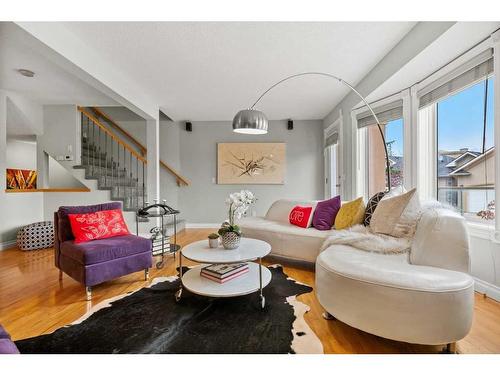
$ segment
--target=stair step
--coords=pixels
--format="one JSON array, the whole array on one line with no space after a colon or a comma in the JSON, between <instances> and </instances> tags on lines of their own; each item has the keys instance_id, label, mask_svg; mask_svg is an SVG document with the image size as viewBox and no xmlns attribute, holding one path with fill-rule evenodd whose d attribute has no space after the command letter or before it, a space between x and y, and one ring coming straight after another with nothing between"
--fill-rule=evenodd
<instances>
[{"instance_id":1,"label":"stair step","mask_svg":"<svg viewBox=\"0 0 500 375\"><path fill-rule=\"evenodd\" d=\"M104 158L95 158L86 156L82 156L81 161L81 165L94 166L103 167L116 169L117 167L117 163L115 162L108 161Z\"/></svg>"},{"instance_id":2,"label":"stair step","mask_svg":"<svg viewBox=\"0 0 500 375\"><path fill-rule=\"evenodd\" d=\"M99 187L105 190L109 190L114 189L120 186L120 188L124 187L135 188L140 188L140 187L136 179L128 177L104 176L97 177Z\"/></svg>"},{"instance_id":3,"label":"stair step","mask_svg":"<svg viewBox=\"0 0 500 375\"><path fill-rule=\"evenodd\" d=\"M100 177L104 178L105 175L107 179L108 178L114 178L118 181L120 179L130 179L130 178L126 170L120 169L121 170L115 169L102 167L89 165L80 165L72 167L75 169L86 169L86 178L93 179L97 179Z\"/></svg>"}]
</instances>

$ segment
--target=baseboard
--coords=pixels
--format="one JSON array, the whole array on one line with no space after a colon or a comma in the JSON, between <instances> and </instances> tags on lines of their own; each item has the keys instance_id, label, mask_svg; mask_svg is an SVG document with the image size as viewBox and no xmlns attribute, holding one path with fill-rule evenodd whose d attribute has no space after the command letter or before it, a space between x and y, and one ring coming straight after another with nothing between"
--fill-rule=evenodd
<instances>
[{"instance_id":1,"label":"baseboard","mask_svg":"<svg viewBox=\"0 0 500 375\"><path fill-rule=\"evenodd\" d=\"M220 227L220 223L186 223L185 228L188 229L199 229L214 228L218 228Z\"/></svg>"},{"instance_id":2,"label":"baseboard","mask_svg":"<svg viewBox=\"0 0 500 375\"><path fill-rule=\"evenodd\" d=\"M475 286L474 288L476 292L482 293L487 295L488 297L500 302L500 287L476 278L474 278L475 282Z\"/></svg>"},{"instance_id":3,"label":"baseboard","mask_svg":"<svg viewBox=\"0 0 500 375\"><path fill-rule=\"evenodd\" d=\"M1 242L0 245L0 251L3 250L11 248L16 246L17 242L16 240L11 240L9 241Z\"/></svg>"}]
</instances>

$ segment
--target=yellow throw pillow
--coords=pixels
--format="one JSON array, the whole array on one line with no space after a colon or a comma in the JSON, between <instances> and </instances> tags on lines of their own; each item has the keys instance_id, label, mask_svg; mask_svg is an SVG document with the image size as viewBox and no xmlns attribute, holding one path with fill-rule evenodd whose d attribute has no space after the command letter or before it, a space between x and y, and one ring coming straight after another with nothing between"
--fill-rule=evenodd
<instances>
[{"instance_id":1,"label":"yellow throw pillow","mask_svg":"<svg viewBox=\"0 0 500 375\"><path fill-rule=\"evenodd\" d=\"M365 205L362 197L361 197L346 203L342 205L336 217L334 227L338 230L345 229L357 224L361 224L364 221Z\"/></svg>"}]
</instances>

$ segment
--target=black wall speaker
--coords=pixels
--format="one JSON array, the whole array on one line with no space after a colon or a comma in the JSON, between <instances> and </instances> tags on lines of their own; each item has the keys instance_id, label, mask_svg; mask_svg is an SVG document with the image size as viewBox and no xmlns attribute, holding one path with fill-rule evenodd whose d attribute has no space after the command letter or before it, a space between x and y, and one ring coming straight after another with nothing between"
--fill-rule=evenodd
<instances>
[{"instance_id":1,"label":"black wall speaker","mask_svg":"<svg viewBox=\"0 0 500 375\"><path fill-rule=\"evenodd\" d=\"M288 130L293 130L293 120L288 120L287 126Z\"/></svg>"},{"instance_id":2,"label":"black wall speaker","mask_svg":"<svg viewBox=\"0 0 500 375\"><path fill-rule=\"evenodd\" d=\"M192 132L192 123L190 122L186 122L185 127L186 125L186 131L191 132Z\"/></svg>"}]
</instances>

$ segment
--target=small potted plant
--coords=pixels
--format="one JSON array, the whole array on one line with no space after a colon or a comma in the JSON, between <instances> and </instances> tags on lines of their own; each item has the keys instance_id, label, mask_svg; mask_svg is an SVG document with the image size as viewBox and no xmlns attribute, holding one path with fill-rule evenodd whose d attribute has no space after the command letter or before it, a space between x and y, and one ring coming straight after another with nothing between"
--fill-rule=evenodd
<instances>
[{"instance_id":1,"label":"small potted plant","mask_svg":"<svg viewBox=\"0 0 500 375\"><path fill-rule=\"evenodd\" d=\"M239 246L242 234L239 226L235 223L235 219L240 219L246 212L252 203L254 203L256 199L251 191L243 190L240 192L232 193L226 201L226 203L229 207L229 219L223 223L218 232L221 237L222 244L225 249L235 249Z\"/></svg>"},{"instance_id":2,"label":"small potted plant","mask_svg":"<svg viewBox=\"0 0 500 375\"><path fill-rule=\"evenodd\" d=\"M219 245L219 235L216 233L212 233L208 235L208 240L210 249L211 248L217 248Z\"/></svg>"}]
</instances>

